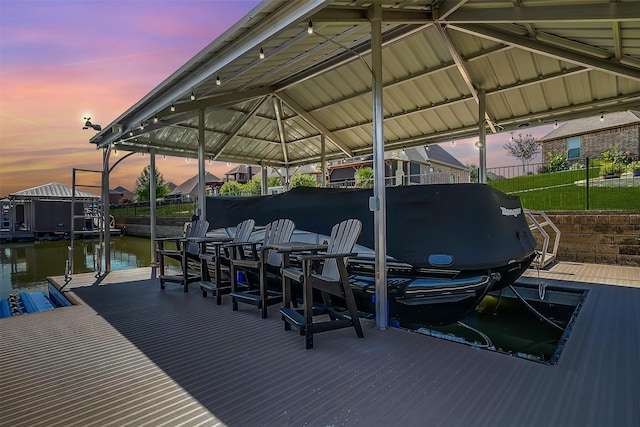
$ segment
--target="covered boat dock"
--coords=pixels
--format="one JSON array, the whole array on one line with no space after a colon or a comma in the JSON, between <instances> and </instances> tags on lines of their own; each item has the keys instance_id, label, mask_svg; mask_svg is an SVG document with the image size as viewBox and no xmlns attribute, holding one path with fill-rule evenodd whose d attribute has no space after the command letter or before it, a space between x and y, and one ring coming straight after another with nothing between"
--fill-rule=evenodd
<instances>
[{"instance_id":1,"label":"covered boat dock","mask_svg":"<svg viewBox=\"0 0 640 427\"><path fill-rule=\"evenodd\" d=\"M58 239L69 236L74 229L89 236L96 236L100 230L98 219L100 218L100 197L94 194L76 189L75 194L72 188L56 182L50 183L23 190L10 194L8 199L2 202L3 227L0 231L0 241L11 242Z\"/></svg>"},{"instance_id":2,"label":"covered boat dock","mask_svg":"<svg viewBox=\"0 0 640 427\"><path fill-rule=\"evenodd\" d=\"M263 319L251 308L233 312L227 298L222 306L196 292L184 293L177 285L161 292L150 268L116 271L96 279L92 273L75 275L66 287L78 306L3 319L0 335L4 344L0 357L0 425L136 425L323 426L332 425L355 426L602 426L633 427L640 418L640 365L640 272L639 268L560 263L541 275L551 285L590 291L557 364L548 365L393 328L386 331L377 330L371 322L364 322L365 339L357 339L350 328L319 335L314 350L306 350L296 331L285 332L278 315ZM532 269L521 280L536 283L538 274ZM50 279L63 285L64 276Z\"/></svg>"},{"instance_id":3,"label":"covered boat dock","mask_svg":"<svg viewBox=\"0 0 640 427\"><path fill-rule=\"evenodd\" d=\"M263 166L262 183L266 195L267 167L288 168L319 162L324 177L327 160L373 155L374 191L367 204L374 216L377 309L380 329L386 328L386 234L384 152L471 137L478 137L480 183L486 182L487 132L518 131L530 126L598 114L605 120L609 112L640 108L640 11L636 1L580 0L529 1L439 0L375 1L310 0L306 1L271 0L263 2L90 140L103 152L103 193L108 197L108 167L111 149L150 154L150 167L155 168L155 155L198 158L200 212L206 217L204 176L207 159ZM108 233L106 240L106 270L110 270ZM154 234L155 206L151 205L152 239Z\"/></svg>"}]
</instances>

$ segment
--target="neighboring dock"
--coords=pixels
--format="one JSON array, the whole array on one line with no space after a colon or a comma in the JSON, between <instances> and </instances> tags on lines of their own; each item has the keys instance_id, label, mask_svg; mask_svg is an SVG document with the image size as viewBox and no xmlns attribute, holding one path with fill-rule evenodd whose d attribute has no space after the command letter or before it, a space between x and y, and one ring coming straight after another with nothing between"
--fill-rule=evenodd
<instances>
[{"instance_id":1,"label":"neighboring dock","mask_svg":"<svg viewBox=\"0 0 640 427\"><path fill-rule=\"evenodd\" d=\"M39 241L66 240L70 240L70 236L69 233L44 233L40 234L32 231L26 230L13 231L7 230L0 230L0 243L19 243ZM93 239L98 238L100 234L100 230L85 230L81 231L75 231L75 239ZM110 236L118 236L122 235L122 229L110 228Z\"/></svg>"},{"instance_id":2,"label":"neighboring dock","mask_svg":"<svg viewBox=\"0 0 640 427\"><path fill-rule=\"evenodd\" d=\"M203 298L196 288L186 294L177 286L161 291L151 269L121 270L97 279L91 274L75 275L65 289L71 288L81 305L0 320L3 349L0 353L0 425L219 425L242 426L266 425L493 426L637 426L640 414L640 268L566 264L560 263L539 275L551 285L590 290L557 365L547 365L396 329L377 331L370 322L365 322L365 339L357 339L351 328L318 334L314 350L305 350L302 338L294 331L285 332L275 305L264 321L254 308L232 312L228 299L219 307L212 298ZM536 284L538 272L530 269L521 280ZM57 276L52 280L62 285L65 279Z\"/></svg>"},{"instance_id":3,"label":"neighboring dock","mask_svg":"<svg viewBox=\"0 0 640 427\"><path fill-rule=\"evenodd\" d=\"M0 232L0 243L25 242L31 242L35 241L35 233L31 231L27 230L19 230L15 231L8 229L2 229Z\"/></svg>"}]
</instances>

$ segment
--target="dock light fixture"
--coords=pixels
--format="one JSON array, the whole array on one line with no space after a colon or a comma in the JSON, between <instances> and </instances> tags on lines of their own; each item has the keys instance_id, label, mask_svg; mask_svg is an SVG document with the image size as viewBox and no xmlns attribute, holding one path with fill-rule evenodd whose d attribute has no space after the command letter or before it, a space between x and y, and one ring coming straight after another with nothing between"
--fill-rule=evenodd
<instances>
[{"instance_id":1,"label":"dock light fixture","mask_svg":"<svg viewBox=\"0 0 640 427\"><path fill-rule=\"evenodd\" d=\"M263 47L260 47L259 56L260 59L264 59L265 57L265 55Z\"/></svg>"},{"instance_id":2,"label":"dock light fixture","mask_svg":"<svg viewBox=\"0 0 640 427\"><path fill-rule=\"evenodd\" d=\"M175 105L172 103L170 108L171 112L175 112L176 110Z\"/></svg>"},{"instance_id":3,"label":"dock light fixture","mask_svg":"<svg viewBox=\"0 0 640 427\"><path fill-rule=\"evenodd\" d=\"M81 128L84 130L88 129L92 129L96 131L101 131L102 129L100 125L96 124L92 124L91 119L91 117L84 117L85 122L83 127Z\"/></svg>"},{"instance_id":4,"label":"dock light fixture","mask_svg":"<svg viewBox=\"0 0 640 427\"><path fill-rule=\"evenodd\" d=\"M221 81L219 75L217 75L216 78L216 84L218 87L221 83Z\"/></svg>"},{"instance_id":5,"label":"dock light fixture","mask_svg":"<svg viewBox=\"0 0 640 427\"><path fill-rule=\"evenodd\" d=\"M194 91L192 91L190 97L190 98L192 101L196 100L196 97Z\"/></svg>"},{"instance_id":6,"label":"dock light fixture","mask_svg":"<svg viewBox=\"0 0 640 427\"><path fill-rule=\"evenodd\" d=\"M476 141L474 145L475 145L476 148L481 149L483 147L483 143L480 141Z\"/></svg>"},{"instance_id":7,"label":"dock light fixture","mask_svg":"<svg viewBox=\"0 0 640 427\"><path fill-rule=\"evenodd\" d=\"M313 29L313 24L311 18L308 22L307 33L309 34L313 34L314 30Z\"/></svg>"}]
</instances>

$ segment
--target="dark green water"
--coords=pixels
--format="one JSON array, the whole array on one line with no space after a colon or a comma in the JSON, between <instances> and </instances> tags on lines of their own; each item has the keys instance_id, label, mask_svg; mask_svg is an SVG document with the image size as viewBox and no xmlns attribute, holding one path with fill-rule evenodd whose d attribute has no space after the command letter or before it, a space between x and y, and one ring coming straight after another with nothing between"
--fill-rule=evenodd
<instances>
[{"instance_id":1,"label":"dark green water","mask_svg":"<svg viewBox=\"0 0 640 427\"><path fill-rule=\"evenodd\" d=\"M46 276L63 276L65 272L65 262L68 256L69 241L48 241L31 243L6 243L0 244L0 298L5 298L12 292L46 290ZM149 239L125 236L111 238L111 270L118 270L130 268L147 267L151 264L151 245ZM94 272L95 252L96 240L75 240L74 245L74 273Z\"/></svg>"}]
</instances>

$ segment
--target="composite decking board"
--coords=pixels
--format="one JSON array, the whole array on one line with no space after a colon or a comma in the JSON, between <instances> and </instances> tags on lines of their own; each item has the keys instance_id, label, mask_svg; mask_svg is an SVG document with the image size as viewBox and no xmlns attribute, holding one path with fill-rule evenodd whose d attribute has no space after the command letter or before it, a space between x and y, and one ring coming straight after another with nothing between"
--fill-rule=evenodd
<instances>
[{"instance_id":1,"label":"composite decking board","mask_svg":"<svg viewBox=\"0 0 640 427\"><path fill-rule=\"evenodd\" d=\"M198 402L191 398L168 376L154 365L125 338L87 306L82 306L8 319L2 325L2 342L10 345L4 345L0 356L2 363L1 384L0 423L10 425L71 425L105 425L117 414L126 420L127 414L135 415L135 411L148 412L150 407L155 407L151 414L153 418L168 416L177 419L183 416L183 408L169 409L166 402L177 396L185 395L189 405L196 405L200 413L208 414ZM22 383L20 387L13 388L7 386L16 382ZM38 378L28 375L34 371L42 373ZM216 420L209 413L208 420Z\"/></svg>"},{"instance_id":2,"label":"composite decking board","mask_svg":"<svg viewBox=\"0 0 640 427\"><path fill-rule=\"evenodd\" d=\"M571 266L572 276L548 273L547 284L590 290L558 365L550 366L396 329L377 331L371 322L364 322L365 339L357 339L352 328L317 334L314 350L304 350L304 339L295 331L285 332L275 306L270 308L270 317L262 320L253 306L233 313L227 296L222 306L194 291L185 294L179 286L169 286L161 292L157 279L150 279L150 268L107 275L97 287L92 276L76 275L69 285L84 305L0 320L2 342L11 341L10 350L0 353L0 425L89 425L199 425L391 425L537 426L542 425L636 425L640 415L640 289L634 289L633 273L626 288L565 280L584 276L585 266ZM617 278L618 273L599 269L594 274ZM522 278L523 282L537 284L536 276ZM64 391L56 395L56 387L64 384ZM9 390L5 384L20 385Z\"/></svg>"},{"instance_id":3,"label":"composite decking board","mask_svg":"<svg viewBox=\"0 0 640 427\"><path fill-rule=\"evenodd\" d=\"M554 279L596 283L601 284L627 286L640 288L640 268L627 266L617 266L579 263L562 263L557 263L546 269L536 270L531 268L526 271L523 276L528 277L536 277L540 276L541 279Z\"/></svg>"}]
</instances>

